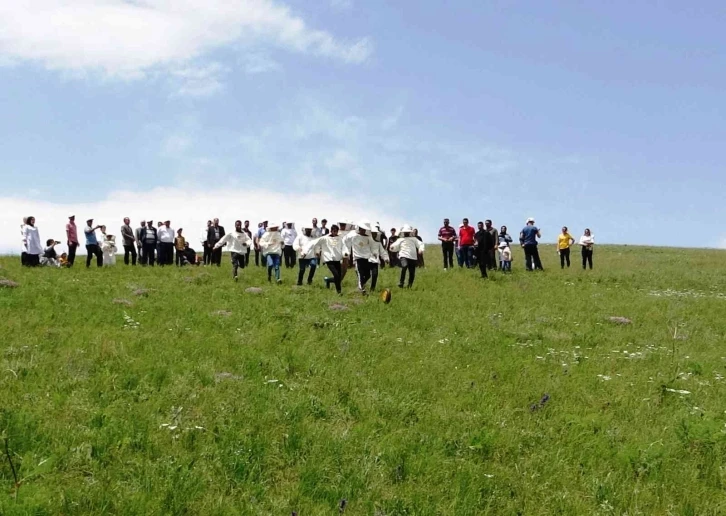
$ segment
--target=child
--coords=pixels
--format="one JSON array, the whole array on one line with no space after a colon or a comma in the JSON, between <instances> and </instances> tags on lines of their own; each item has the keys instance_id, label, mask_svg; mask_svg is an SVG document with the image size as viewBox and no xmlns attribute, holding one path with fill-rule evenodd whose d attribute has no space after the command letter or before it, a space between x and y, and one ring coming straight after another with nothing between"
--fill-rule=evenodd
<instances>
[{"instance_id":1,"label":"child","mask_svg":"<svg viewBox=\"0 0 726 516\"><path fill-rule=\"evenodd\" d=\"M419 257L424 251L424 244L412 235L413 230L410 225L406 224L399 231L400 237L390 246L390 250L398 254L398 260L402 268L398 287L403 289L407 271L409 272L408 284L408 288L411 288L414 282L416 269Z\"/></svg>"},{"instance_id":2,"label":"child","mask_svg":"<svg viewBox=\"0 0 726 516\"><path fill-rule=\"evenodd\" d=\"M267 259L268 282L271 282L272 271L274 270L277 284L281 283L280 272L280 264L283 245L282 237L279 230L280 224L270 224L265 232L259 240L259 246Z\"/></svg>"},{"instance_id":3,"label":"child","mask_svg":"<svg viewBox=\"0 0 726 516\"><path fill-rule=\"evenodd\" d=\"M504 272L511 271L512 253L511 249L506 241L502 241L499 245L500 261L500 269Z\"/></svg>"},{"instance_id":4,"label":"child","mask_svg":"<svg viewBox=\"0 0 726 516\"><path fill-rule=\"evenodd\" d=\"M179 228L177 231L177 236L175 237L174 244L176 252L176 266L180 266L183 265L183 259L184 255L187 245L185 238L182 234L183 229Z\"/></svg>"},{"instance_id":5,"label":"child","mask_svg":"<svg viewBox=\"0 0 726 516\"><path fill-rule=\"evenodd\" d=\"M54 246L60 243L52 239L47 240L43 255L40 261L40 266L60 267L60 264L57 259L57 253Z\"/></svg>"},{"instance_id":6,"label":"child","mask_svg":"<svg viewBox=\"0 0 726 516\"><path fill-rule=\"evenodd\" d=\"M115 266L116 262L116 258L117 248L115 244L115 236L111 235L106 235L106 236L102 243L101 248L103 255L103 266Z\"/></svg>"},{"instance_id":7,"label":"child","mask_svg":"<svg viewBox=\"0 0 726 516\"><path fill-rule=\"evenodd\" d=\"M70 262L69 262L67 253L63 252L60 256L60 257L59 261L60 267L67 268L71 266Z\"/></svg>"}]
</instances>

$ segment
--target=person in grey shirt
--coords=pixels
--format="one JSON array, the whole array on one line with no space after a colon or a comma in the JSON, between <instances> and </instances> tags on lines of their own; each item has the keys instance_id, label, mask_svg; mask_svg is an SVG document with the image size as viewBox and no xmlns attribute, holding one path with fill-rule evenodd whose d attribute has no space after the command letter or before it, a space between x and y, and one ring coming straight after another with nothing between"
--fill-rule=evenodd
<instances>
[{"instance_id":1,"label":"person in grey shirt","mask_svg":"<svg viewBox=\"0 0 726 516\"><path fill-rule=\"evenodd\" d=\"M120 232L122 239L122 244L124 248L124 261L125 265L129 265L129 255L131 255L131 259L132 265L136 265L137 258L136 243L136 239L134 231L130 225L130 219L127 217L123 219L124 224L120 227Z\"/></svg>"},{"instance_id":2,"label":"person in grey shirt","mask_svg":"<svg viewBox=\"0 0 726 516\"><path fill-rule=\"evenodd\" d=\"M143 263L142 257L143 247L143 242L141 236L142 231L144 230L146 225L146 221L142 220L139 227L135 229L135 235L136 245L138 253L139 262Z\"/></svg>"}]
</instances>

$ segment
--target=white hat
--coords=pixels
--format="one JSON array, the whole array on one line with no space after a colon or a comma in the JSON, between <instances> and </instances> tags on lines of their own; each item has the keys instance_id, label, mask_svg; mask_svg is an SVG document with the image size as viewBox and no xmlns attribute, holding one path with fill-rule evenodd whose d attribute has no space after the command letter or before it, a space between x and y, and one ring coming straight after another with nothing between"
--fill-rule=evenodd
<instances>
[{"instance_id":1,"label":"white hat","mask_svg":"<svg viewBox=\"0 0 726 516\"><path fill-rule=\"evenodd\" d=\"M527 219L527 223L534 223L535 221L536 220L532 217L530 217Z\"/></svg>"},{"instance_id":2,"label":"white hat","mask_svg":"<svg viewBox=\"0 0 726 516\"><path fill-rule=\"evenodd\" d=\"M358 223L358 227L359 229L363 229L368 232L372 231L371 230L371 227L369 222L367 221L361 221Z\"/></svg>"},{"instance_id":3,"label":"white hat","mask_svg":"<svg viewBox=\"0 0 726 516\"><path fill-rule=\"evenodd\" d=\"M508 243L505 241L504 241L500 243L498 247L502 249L508 247Z\"/></svg>"},{"instance_id":4,"label":"white hat","mask_svg":"<svg viewBox=\"0 0 726 516\"><path fill-rule=\"evenodd\" d=\"M277 223L268 223L268 229L277 228L279 229L281 226L281 224Z\"/></svg>"},{"instance_id":5,"label":"white hat","mask_svg":"<svg viewBox=\"0 0 726 516\"><path fill-rule=\"evenodd\" d=\"M412 227L408 224L404 224L401 228L399 232L401 233L405 233L407 232L409 233L413 231Z\"/></svg>"}]
</instances>

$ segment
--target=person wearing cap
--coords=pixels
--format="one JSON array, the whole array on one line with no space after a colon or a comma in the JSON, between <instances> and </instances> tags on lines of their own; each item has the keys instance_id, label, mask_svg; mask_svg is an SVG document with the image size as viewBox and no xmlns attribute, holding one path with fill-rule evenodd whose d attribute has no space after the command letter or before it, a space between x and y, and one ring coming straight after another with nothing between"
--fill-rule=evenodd
<instances>
[{"instance_id":1,"label":"person wearing cap","mask_svg":"<svg viewBox=\"0 0 726 516\"><path fill-rule=\"evenodd\" d=\"M371 253L370 264L371 287L370 288L371 292L375 291L379 273L379 269L382 263L389 263L389 256L381 239L383 235L380 225L377 223L372 229L371 236L375 243Z\"/></svg>"},{"instance_id":2,"label":"person wearing cap","mask_svg":"<svg viewBox=\"0 0 726 516\"><path fill-rule=\"evenodd\" d=\"M225 235L214 245L214 250L220 249L226 245L231 253L231 259L233 270L233 280L238 281L238 269L244 269L246 264L246 258L247 250L252 243L252 241L243 229L241 220L235 222L235 230Z\"/></svg>"},{"instance_id":3,"label":"person wearing cap","mask_svg":"<svg viewBox=\"0 0 726 516\"><path fill-rule=\"evenodd\" d=\"M492 247L487 250L487 268L490 270L497 270L497 251L499 238L499 234L495 227L493 227L492 222L489 218L483 222L485 222L485 228L487 232L489 232L492 237Z\"/></svg>"},{"instance_id":4,"label":"person wearing cap","mask_svg":"<svg viewBox=\"0 0 726 516\"><path fill-rule=\"evenodd\" d=\"M472 255L474 243L475 230L471 225L470 227L468 218L464 218L460 227L458 239L459 243L459 250L461 254L461 258L460 267L465 266L468 268L472 268L473 264Z\"/></svg>"},{"instance_id":5,"label":"person wearing cap","mask_svg":"<svg viewBox=\"0 0 726 516\"><path fill-rule=\"evenodd\" d=\"M255 264L264 267L266 264L266 259L259 246L259 241L266 231L269 222L266 220L258 224L258 228L254 236L253 242L255 250Z\"/></svg>"},{"instance_id":6,"label":"person wearing cap","mask_svg":"<svg viewBox=\"0 0 726 516\"><path fill-rule=\"evenodd\" d=\"M77 227L75 223L75 214L68 217L69 221L66 225L66 229L68 252L67 259L69 268L75 262L76 251L79 246L79 243L77 233Z\"/></svg>"},{"instance_id":7,"label":"person wearing cap","mask_svg":"<svg viewBox=\"0 0 726 516\"><path fill-rule=\"evenodd\" d=\"M136 246L138 258L139 263L143 263L142 259L143 243L141 237L141 233L146 226L146 221L142 220L139 227L135 229L134 235L135 237Z\"/></svg>"},{"instance_id":8,"label":"person wearing cap","mask_svg":"<svg viewBox=\"0 0 726 516\"><path fill-rule=\"evenodd\" d=\"M350 232L344 238L344 243L348 249L349 255L352 256L357 275L357 283L359 292L367 295L366 286L371 276L370 267L371 258L375 248L378 244L371 236L371 228L369 222L365 221L360 221L357 232Z\"/></svg>"},{"instance_id":9,"label":"person wearing cap","mask_svg":"<svg viewBox=\"0 0 726 516\"><path fill-rule=\"evenodd\" d=\"M177 231L177 235L174 240L174 248L176 252L175 257L175 262L176 266L181 266L183 265L186 249L188 245L185 238L182 233L183 233L183 228L179 228Z\"/></svg>"},{"instance_id":10,"label":"person wearing cap","mask_svg":"<svg viewBox=\"0 0 726 516\"><path fill-rule=\"evenodd\" d=\"M525 226L520 233L520 241L525 253L526 268L528 271L537 270L543 270L538 251L538 240L541 236L540 230L536 227L534 218L528 218Z\"/></svg>"},{"instance_id":11,"label":"person wearing cap","mask_svg":"<svg viewBox=\"0 0 726 516\"><path fill-rule=\"evenodd\" d=\"M488 277L487 270L489 263L489 250L495 247L496 245L490 232L485 227L484 223L480 221L477 225L478 230L475 234L474 250L482 279Z\"/></svg>"},{"instance_id":12,"label":"person wearing cap","mask_svg":"<svg viewBox=\"0 0 726 516\"><path fill-rule=\"evenodd\" d=\"M141 264L153 267L155 263L156 250L157 244L157 230L153 224L153 220L149 219L147 222L147 226L140 231L140 239L142 246Z\"/></svg>"},{"instance_id":13,"label":"person wearing cap","mask_svg":"<svg viewBox=\"0 0 726 516\"><path fill-rule=\"evenodd\" d=\"M454 249L456 244L457 238L456 230L451 226L448 218L443 219L443 225L439 230L438 235L438 239L441 243L444 266L444 270L446 270L453 267L453 261Z\"/></svg>"},{"instance_id":14,"label":"person wearing cap","mask_svg":"<svg viewBox=\"0 0 726 516\"><path fill-rule=\"evenodd\" d=\"M103 255L96 236L95 231L103 226L99 225L93 226L93 219L88 219L86 227L84 228L85 244L87 252L86 267L89 268L94 254L96 257L97 266L102 268L103 262Z\"/></svg>"},{"instance_id":15,"label":"person wearing cap","mask_svg":"<svg viewBox=\"0 0 726 516\"><path fill-rule=\"evenodd\" d=\"M402 268L399 283L399 288L403 288L407 273L408 271L408 287L412 288L415 278L416 267L418 262L419 254L424 252L424 244L412 235L413 230L410 225L406 224L401 228L399 238L390 246L391 250L397 253Z\"/></svg>"},{"instance_id":16,"label":"person wearing cap","mask_svg":"<svg viewBox=\"0 0 726 516\"><path fill-rule=\"evenodd\" d=\"M574 238L570 235L566 226L562 228L561 234L558 235L557 247L557 251L560 258L561 269L565 269L565 264L569 269L570 265L570 248L575 242Z\"/></svg>"},{"instance_id":17,"label":"person wearing cap","mask_svg":"<svg viewBox=\"0 0 726 516\"><path fill-rule=\"evenodd\" d=\"M504 272L511 272L512 252L511 248L506 241L502 241L499 245L500 263L500 270Z\"/></svg>"},{"instance_id":18,"label":"person wearing cap","mask_svg":"<svg viewBox=\"0 0 726 516\"><path fill-rule=\"evenodd\" d=\"M216 243L220 241L225 235L225 231L223 226L219 225L219 219L214 217L212 225L208 228L207 237L207 244L210 249L210 264L213 265L221 266L221 248L215 248Z\"/></svg>"},{"instance_id":19,"label":"person wearing cap","mask_svg":"<svg viewBox=\"0 0 726 516\"><path fill-rule=\"evenodd\" d=\"M271 224L259 240L259 245L264 256L266 256L268 281L270 283L273 270L275 274L276 282L281 284L280 270L280 266L283 243L282 237L279 230L280 224Z\"/></svg>"},{"instance_id":20,"label":"person wearing cap","mask_svg":"<svg viewBox=\"0 0 726 516\"><path fill-rule=\"evenodd\" d=\"M296 253L293 244L298 235L293 223L286 223L281 232L284 248L283 246L283 251L285 266L287 268L294 268L296 264Z\"/></svg>"},{"instance_id":21,"label":"person wearing cap","mask_svg":"<svg viewBox=\"0 0 726 516\"><path fill-rule=\"evenodd\" d=\"M125 217L123 220L124 224L120 227L120 232L122 239L122 244L124 248L124 264L129 266L129 254L131 257L131 264L135 266L137 261L136 242L134 231L131 227L129 218Z\"/></svg>"},{"instance_id":22,"label":"person wearing cap","mask_svg":"<svg viewBox=\"0 0 726 516\"><path fill-rule=\"evenodd\" d=\"M330 283L334 284L338 295L342 295L342 263L346 258L347 249L342 237L339 233L339 228L336 224L332 224L329 234L310 241L303 249L303 253L306 254L312 249L315 254L321 256L321 262L327 266L332 276L324 278L326 288L330 288Z\"/></svg>"},{"instance_id":23,"label":"person wearing cap","mask_svg":"<svg viewBox=\"0 0 726 516\"><path fill-rule=\"evenodd\" d=\"M170 220L165 220L163 225L159 227L157 235L160 243L160 253L157 260L159 264L163 266L168 265L173 265L174 261L174 249L175 231L170 226Z\"/></svg>"},{"instance_id":24,"label":"person wearing cap","mask_svg":"<svg viewBox=\"0 0 726 516\"><path fill-rule=\"evenodd\" d=\"M314 240L313 235L314 228L310 226L302 228L302 233L298 235L293 243L293 247L298 256L299 271L298 276L297 285L302 286L306 270L309 266L310 270L306 284L311 285L317 268L317 262L314 248L308 244ZM318 221L313 218L313 225Z\"/></svg>"},{"instance_id":25,"label":"person wearing cap","mask_svg":"<svg viewBox=\"0 0 726 516\"><path fill-rule=\"evenodd\" d=\"M593 267L593 263L592 256L593 258L594 237L591 232L590 228L586 228L583 235L580 237L579 244L582 248L582 266L584 271L589 263L591 271Z\"/></svg>"}]
</instances>

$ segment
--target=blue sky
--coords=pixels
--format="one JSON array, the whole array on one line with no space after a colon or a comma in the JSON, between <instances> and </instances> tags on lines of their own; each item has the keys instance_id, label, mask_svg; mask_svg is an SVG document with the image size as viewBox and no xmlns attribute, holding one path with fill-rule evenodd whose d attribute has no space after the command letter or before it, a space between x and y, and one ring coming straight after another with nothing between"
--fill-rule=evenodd
<instances>
[{"instance_id":1,"label":"blue sky","mask_svg":"<svg viewBox=\"0 0 726 516\"><path fill-rule=\"evenodd\" d=\"M410 221L431 241L443 217L483 219L518 230L528 216L535 216L549 242L565 223L576 233L589 226L601 243L726 247L726 230L716 223L726 211L721 202L726 134L726 4L709 0L690 6L679 2L540 2L322 0L318 2L249 0L104 0L30 0L0 7L0 170L0 252L17 251L19 218L34 213L44 238L61 237L65 217L69 212L117 227L121 217L167 219L195 234L206 219L217 215L229 227L235 219L369 218L390 226Z\"/></svg>"}]
</instances>

